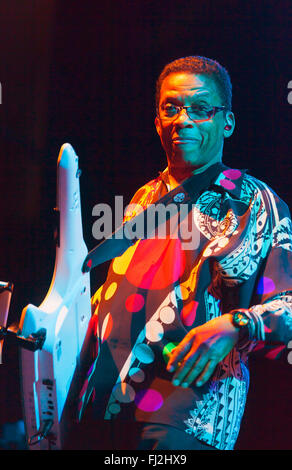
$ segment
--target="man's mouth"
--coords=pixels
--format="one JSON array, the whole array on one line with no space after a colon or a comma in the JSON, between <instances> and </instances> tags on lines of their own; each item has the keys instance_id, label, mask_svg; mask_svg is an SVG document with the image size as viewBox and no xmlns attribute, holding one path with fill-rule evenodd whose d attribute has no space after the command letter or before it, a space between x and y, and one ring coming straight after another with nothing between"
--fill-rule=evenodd
<instances>
[{"instance_id":1,"label":"man's mouth","mask_svg":"<svg viewBox=\"0 0 292 470\"><path fill-rule=\"evenodd\" d=\"M187 137L175 137L171 139L174 144L187 143L193 143L197 141L198 141L198 139Z\"/></svg>"}]
</instances>

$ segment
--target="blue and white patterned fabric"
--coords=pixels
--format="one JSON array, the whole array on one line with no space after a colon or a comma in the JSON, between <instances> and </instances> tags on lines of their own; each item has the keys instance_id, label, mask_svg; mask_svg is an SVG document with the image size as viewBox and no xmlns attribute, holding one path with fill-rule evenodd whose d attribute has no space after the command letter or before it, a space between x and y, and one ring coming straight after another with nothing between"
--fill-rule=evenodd
<instances>
[{"instance_id":1,"label":"blue and white patterned fabric","mask_svg":"<svg viewBox=\"0 0 292 470\"><path fill-rule=\"evenodd\" d=\"M80 419L87 404L91 399L95 418L130 420L167 424L174 426L218 449L227 450L233 449L237 439L249 387L248 352L261 347L272 357L276 357L292 337L292 312L291 257L292 247L290 214L287 206L269 187L246 172L221 165L215 178L207 178L204 190L191 196L187 218L197 235L195 246L185 248L181 237L160 239L140 239L121 256L112 261L105 284L93 296L92 333L96 343L93 361L80 395L79 412ZM236 308L248 308L253 321L253 335L243 347L236 347L219 364L212 378L202 387L191 386L185 389L173 386L171 382L172 374L166 371L167 359L171 350L192 329ZM131 212L127 214L126 220L157 201L167 193L167 170L138 190L131 202ZM202 175L197 175L197 182L201 184ZM204 176L208 177L209 168Z\"/></svg>"}]
</instances>

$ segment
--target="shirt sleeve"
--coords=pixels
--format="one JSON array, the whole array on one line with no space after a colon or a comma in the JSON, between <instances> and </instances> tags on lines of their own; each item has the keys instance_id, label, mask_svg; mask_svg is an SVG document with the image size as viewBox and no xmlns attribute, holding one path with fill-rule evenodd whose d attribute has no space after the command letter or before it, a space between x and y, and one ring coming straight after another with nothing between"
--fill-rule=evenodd
<instances>
[{"instance_id":1,"label":"shirt sleeve","mask_svg":"<svg viewBox=\"0 0 292 470\"><path fill-rule=\"evenodd\" d=\"M266 185L262 192L262 196L265 200L265 204L269 211L269 215L267 227L267 238L269 241L269 249L260 270L256 285L254 298L255 302L248 310L248 314L251 319L251 327L250 334L253 346L253 351L261 349L265 357L272 359L278 359L292 339L292 231L291 215L288 206L269 188Z\"/></svg>"}]
</instances>

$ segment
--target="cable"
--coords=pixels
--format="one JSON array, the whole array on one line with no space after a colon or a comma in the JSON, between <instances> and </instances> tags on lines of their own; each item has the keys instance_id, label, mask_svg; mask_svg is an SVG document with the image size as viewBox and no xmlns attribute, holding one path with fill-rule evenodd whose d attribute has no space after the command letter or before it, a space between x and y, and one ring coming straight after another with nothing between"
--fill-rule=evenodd
<instances>
[{"instance_id":1,"label":"cable","mask_svg":"<svg viewBox=\"0 0 292 470\"><path fill-rule=\"evenodd\" d=\"M49 434L53 424L53 420L51 419L47 419L43 421L43 429L39 431L32 436L28 439L28 444L31 446L35 445L42 441L44 439L48 439L50 443Z\"/></svg>"}]
</instances>

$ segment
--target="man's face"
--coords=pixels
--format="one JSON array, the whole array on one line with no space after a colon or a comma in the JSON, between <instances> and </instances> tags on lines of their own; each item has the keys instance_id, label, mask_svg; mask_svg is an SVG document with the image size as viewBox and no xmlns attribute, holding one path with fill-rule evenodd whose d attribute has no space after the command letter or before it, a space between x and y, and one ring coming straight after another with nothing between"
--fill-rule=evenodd
<instances>
[{"instance_id":1,"label":"man's face","mask_svg":"<svg viewBox=\"0 0 292 470\"><path fill-rule=\"evenodd\" d=\"M172 120L162 120L157 116L155 120L155 124L168 160L168 166L175 169L196 169L213 162L220 161L222 156L223 145L224 137L229 137L232 133L235 125L233 113L229 111L226 113L222 111L215 114L213 118L208 121L196 123L189 118L184 109ZM182 72L169 74L163 81L160 94L159 107L168 103L184 106L199 105L210 106L222 106L223 104L217 89L216 83L208 76Z\"/></svg>"}]
</instances>

